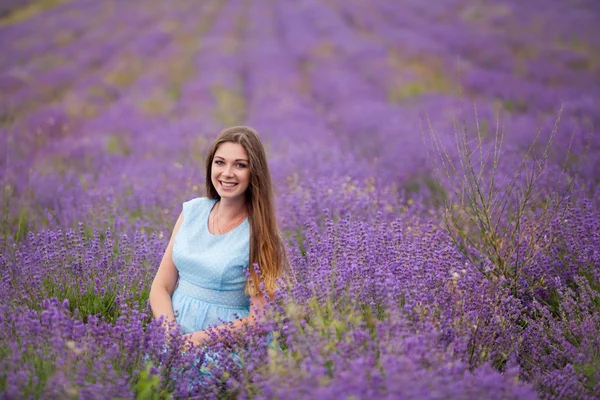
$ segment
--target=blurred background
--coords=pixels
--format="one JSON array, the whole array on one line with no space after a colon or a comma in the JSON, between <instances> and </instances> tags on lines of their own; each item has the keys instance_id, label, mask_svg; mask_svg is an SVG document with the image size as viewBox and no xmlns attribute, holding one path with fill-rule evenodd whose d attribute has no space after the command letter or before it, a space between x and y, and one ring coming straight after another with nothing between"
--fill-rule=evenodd
<instances>
[{"instance_id":1,"label":"blurred background","mask_svg":"<svg viewBox=\"0 0 600 400\"><path fill-rule=\"evenodd\" d=\"M266 142L283 208L285 193L296 191L299 182L326 180L343 183L351 180L383 190L419 191L430 168L423 141L423 125L452 140L453 123L460 114L471 125L478 119L482 130L493 132L500 120L509 147L527 147L538 128L547 136L560 112L562 117L557 140L566 143L575 131L574 147L581 153L587 136L600 119L600 48L599 7L596 1L439 0L434 2L377 0L227 1L128 1L4 0L0 10L0 158L7 220L4 226L71 226L77 221L112 217L100 225L143 220L143 225L161 227L172 218L182 200L203 191L203 158L211 141L222 128L242 123L256 127ZM583 173L597 182L597 138Z\"/></svg>"}]
</instances>

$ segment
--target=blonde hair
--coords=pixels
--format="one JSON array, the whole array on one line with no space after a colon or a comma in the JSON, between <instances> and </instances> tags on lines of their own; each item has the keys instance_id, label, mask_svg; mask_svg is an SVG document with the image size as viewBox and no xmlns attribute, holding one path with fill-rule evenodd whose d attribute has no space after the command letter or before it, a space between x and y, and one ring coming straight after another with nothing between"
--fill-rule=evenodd
<instances>
[{"instance_id":1,"label":"blonde hair","mask_svg":"<svg viewBox=\"0 0 600 400\"><path fill-rule=\"evenodd\" d=\"M241 144L249 156L250 181L246 194L246 199L250 229L250 243L249 266L250 278L246 284L246 292L251 295L267 293L272 298L277 286L277 281L288 268L288 262L284 244L276 222L273 191L270 172L267 163L265 150L257 132L252 128L245 126L235 126L222 130L211 147L206 163L206 189L207 197L214 199L221 199L212 182L211 176L213 159L218 148L222 143L231 142ZM260 271L260 276L255 272L254 264L258 264ZM261 281L265 285L262 291L260 285Z\"/></svg>"}]
</instances>

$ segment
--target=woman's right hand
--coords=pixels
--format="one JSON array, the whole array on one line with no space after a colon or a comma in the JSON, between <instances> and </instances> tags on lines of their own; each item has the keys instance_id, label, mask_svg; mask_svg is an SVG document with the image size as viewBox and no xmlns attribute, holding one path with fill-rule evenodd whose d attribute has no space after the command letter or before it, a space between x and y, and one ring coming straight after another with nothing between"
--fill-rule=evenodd
<instances>
[{"instance_id":1,"label":"woman's right hand","mask_svg":"<svg viewBox=\"0 0 600 400\"><path fill-rule=\"evenodd\" d=\"M175 322L166 318L164 318L161 326L164 332L165 338L165 343L168 344L170 343L171 339L175 333L176 326Z\"/></svg>"}]
</instances>

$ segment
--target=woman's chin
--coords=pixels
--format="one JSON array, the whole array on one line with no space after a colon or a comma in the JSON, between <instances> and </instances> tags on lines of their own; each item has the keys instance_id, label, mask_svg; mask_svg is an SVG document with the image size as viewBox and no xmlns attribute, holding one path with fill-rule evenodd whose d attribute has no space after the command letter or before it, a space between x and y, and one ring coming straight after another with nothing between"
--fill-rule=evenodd
<instances>
[{"instance_id":1,"label":"woman's chin","mask_svg":"<svg viewBox=\"0 0 600 400\"><path fill-rule=\"evenodd\" d=\"M238 198L242 197L243 194L239 193L236 191L229 191L217 190L217 192L219 195L221 199L234 200Z\"/></svg>"}]
</instances>

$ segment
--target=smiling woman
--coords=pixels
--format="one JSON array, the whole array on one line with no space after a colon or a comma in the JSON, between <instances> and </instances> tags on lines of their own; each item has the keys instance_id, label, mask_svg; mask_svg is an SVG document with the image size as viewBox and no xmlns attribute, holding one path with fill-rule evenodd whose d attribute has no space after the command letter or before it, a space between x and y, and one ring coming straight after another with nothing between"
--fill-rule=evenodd
<instances>
[{"instance_id":1,"label":"smiling woman","mask_svg":"<svg viewBox=\"0 0 600 400\"><path fill-rule=\"evenodd\" d=\"M206 198L198 198L185 202L151 288L150 303L155 317L165 317L165 321L175 321L190 342L196 345L207 345L211 339L206 329L213 328L225 336L255 322L264 307L265 297L272 298L276 288L276 281L287 267L287 258L281 237L275 221L272 186L264 148L256 131L249 127L237 126L222 131L211 147L206 165Z\"/></svg>"},{"instance_id":2,"label":"smiling woman","mask_svg":"<svg viewBox=\"0 0 600 400\"><path fill-rule=\"evenodd\" d=\"M246 150L241 144L233 142L225 142L220 145L214 155L211 170L211 183L218 193L219 197L228 199L229 202L245 203L245 193L248 187L250 180L250 172L248 166L248 156Z\"/></svg>"}]
</instances>

